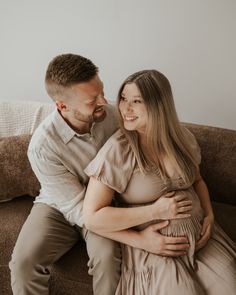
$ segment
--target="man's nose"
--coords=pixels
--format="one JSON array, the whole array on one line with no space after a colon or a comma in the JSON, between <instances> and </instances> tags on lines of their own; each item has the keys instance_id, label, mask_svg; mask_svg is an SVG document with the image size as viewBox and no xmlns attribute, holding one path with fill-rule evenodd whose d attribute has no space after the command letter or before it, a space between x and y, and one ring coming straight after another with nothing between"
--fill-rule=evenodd
<instances>
[{"instance_id":1,"label":"man's nose","mask_svg":"<svg viewBox=\"0 0 236 295\"><path fill-rule=\"evenodd\" d=\"M108 104L108 103L107 99L103 96L102 96L98 98L97 101L97 105L103 105Z\"/></svg>"}]
</instances>

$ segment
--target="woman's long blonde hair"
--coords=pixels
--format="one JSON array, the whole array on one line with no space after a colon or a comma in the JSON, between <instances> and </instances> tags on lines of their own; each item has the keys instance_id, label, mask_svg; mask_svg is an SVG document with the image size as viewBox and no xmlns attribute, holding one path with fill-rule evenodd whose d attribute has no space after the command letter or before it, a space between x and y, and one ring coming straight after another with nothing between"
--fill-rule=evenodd
<instances>
[{"instance_id":1,"label":"woman's long blonde hair","mask_svg":"<svg viewBox=\"0 0 236 295\"><path fill-rule=\"evenodd\" d=\"M181 126L176 112L171 87L167 78L161 73L155 70L143 70L130 75L122 84L118 93L117 103L119 107L122 92L126 84L135 83L139 90L147 109L148 119L146 133L146 140L151 158L146 155L140 145L137 131L129 131L124 128L123 120L119 111L121 129L126 136L134 152L141 171L145 173L150 170L150 167L155 167L155 169L163 179L168 178L168 174L163 159L167 158L185 182L194 182L195 177L198 166L195 155L189 145L189 141L186 134Z\"/></svg>"}]
</instances>

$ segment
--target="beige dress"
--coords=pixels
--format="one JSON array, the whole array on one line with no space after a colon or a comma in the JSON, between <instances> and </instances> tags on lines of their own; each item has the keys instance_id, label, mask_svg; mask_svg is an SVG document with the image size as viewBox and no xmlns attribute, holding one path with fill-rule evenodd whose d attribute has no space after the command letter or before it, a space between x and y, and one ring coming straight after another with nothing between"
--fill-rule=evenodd
<instances>
[{"instance_id":1,"label":"beige dress","mask_svg":"<svg viewBox=\"0 0 236 295\"><path fill-rule=\"evenodd\" d=\"M187 195L193 202L193 211L191 217L184 219L172 220L168 226L160 231L162 234L168 236L187 236L190 246L188 253L184 256L174 258L158 256L137 248L126 245L122 245L122 271L120 280L116 291L116 295L120 294L125 295L171 295L175 294L184 295L231 295L236 294L236 249L235 245L219 226L215 224L212 236L204 248L195 253L195 245L200 236L201 226L204 215L198 198L191 184L184 184L180 177L167 178L164 182L156 173L150 173L144 176L140 171L138 167L133 153L124 135L118 130L106 143L86 169L85 171L88 175L96 178L118 192L116 199L118 206L126 207L143 205L155 201L158 195L160 196L165 192L175 190ZM200 152L199 147L194 137L190 132L186 130L189 138L189 143L195 152L198 163L200 163ZM147 224L136 227L137 231L143 229Z\"/></svg>"}]
</instances>

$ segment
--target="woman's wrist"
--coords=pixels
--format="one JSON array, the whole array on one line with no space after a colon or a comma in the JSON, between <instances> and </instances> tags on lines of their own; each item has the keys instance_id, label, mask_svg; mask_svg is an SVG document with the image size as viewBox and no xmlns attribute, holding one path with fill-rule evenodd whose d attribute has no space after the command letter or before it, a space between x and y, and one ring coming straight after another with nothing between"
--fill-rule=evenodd
<instances>
[{"instance_id":1,"label":"woman's wrist","mask_svg":"<svg viewBox=\"0 0 236 295\"><path fill-rule=\"evenodd\" d=\"M147 208L146 207L147 211L147 215L148 214L150 219L149 221L155 220L156 218L156 209L154 205L156 203L152 203L151 205L146 206Z\"/></svg>"},{"instance_id":2,"label":"woman's wrist","mask_svg":"<svg viewBox=\"0 0 236 295\"><path fill-rule=\"evenodd\" d=\"M205 217L209 217L207 218L214 220L214 215L213 211L209 210L211 211L206 212Z\"/></svg>"}]
</instances>

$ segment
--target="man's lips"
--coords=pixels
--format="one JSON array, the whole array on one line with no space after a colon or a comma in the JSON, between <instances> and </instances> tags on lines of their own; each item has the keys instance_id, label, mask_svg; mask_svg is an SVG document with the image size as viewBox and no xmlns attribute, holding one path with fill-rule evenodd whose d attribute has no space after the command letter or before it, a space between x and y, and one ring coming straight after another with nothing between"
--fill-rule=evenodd
<instances>
[{"instance_id":1,"label":"man's lips","mask_svg":"<svg viewBox=\"0 0 236 295\"><path fill-rule=\"evenodd\" d=\"M97 108L94 112L95 113L99 112L104 111L103 107L101 107Z\"/></svg>"}]
</instances>

